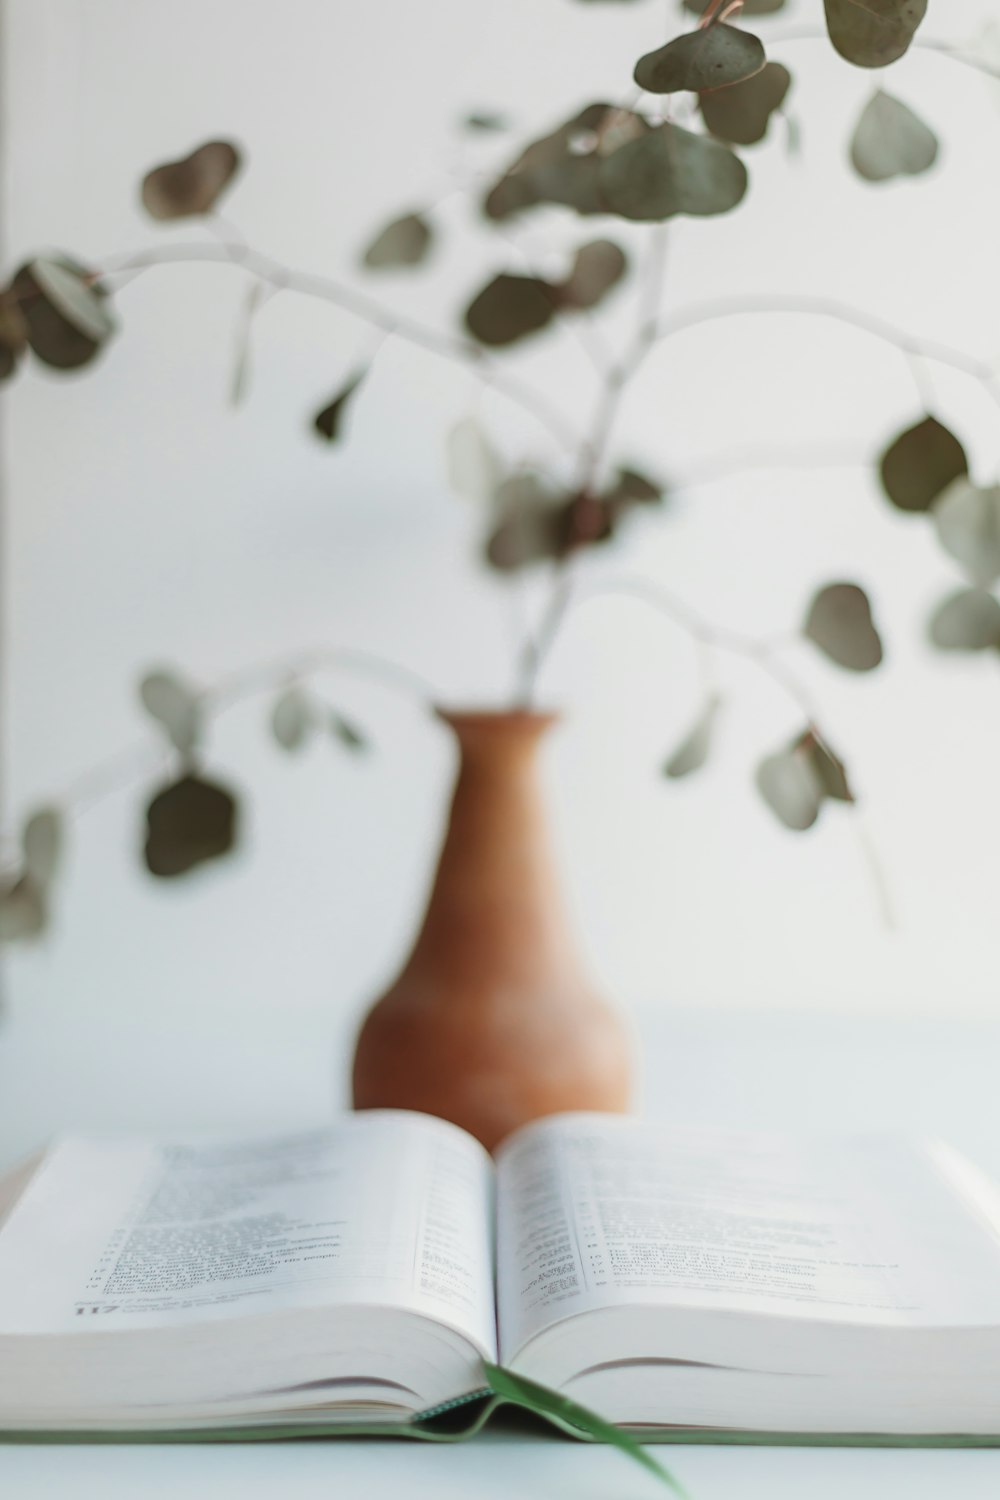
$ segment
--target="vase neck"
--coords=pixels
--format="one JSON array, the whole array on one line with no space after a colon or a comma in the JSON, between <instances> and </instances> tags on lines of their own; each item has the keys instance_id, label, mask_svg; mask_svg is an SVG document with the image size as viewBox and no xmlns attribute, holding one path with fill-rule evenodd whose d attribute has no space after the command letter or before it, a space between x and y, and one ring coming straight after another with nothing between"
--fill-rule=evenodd
<instances>
[{"instance_id":1,"label":"vase neck","mask_svg":"<svg viewBox=\"0 0 1000 1500\"><path fill-rule=\"evenodd\" d=\"M451 729L459 747L462 770L474 763L499 767L509 762L534 762L540 741L558 720L558 714L519 710L504 712L476 711L448 711L439 709L436 716Z\"/></svg>"},{"instance_id":2,"label":"vase neck","mask_svg":"<svg viewBox=\"0 0 1000 1500\"><path fill-rule=\"evenodd\" d=\"M416 954L436 953L437 961L474 972L481 964L514 976L529 962L536 981L540 967L552 975L552 982L566 983L571 968L576 974L575 947L569 934L551 847L539 773L537 748L556 715L519 712L440 714L457 738L460 760L445 839Z\"/></svg>"}]
</instances>

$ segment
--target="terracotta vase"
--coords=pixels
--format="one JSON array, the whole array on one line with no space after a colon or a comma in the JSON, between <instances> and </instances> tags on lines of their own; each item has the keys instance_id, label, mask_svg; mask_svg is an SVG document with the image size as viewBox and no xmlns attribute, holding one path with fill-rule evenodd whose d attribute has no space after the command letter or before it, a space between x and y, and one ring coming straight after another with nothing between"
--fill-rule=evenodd
<instances>
[{"instance_id":1,"label":"terracotta vase","mask_svg":"<svg viewBox=\"0 0 1000 1500\"><path fill-rule=\"evenodd\" d=\"M623 1022L592 987L582 967L564 911L550 846L538 774L538 749L552 714L440 713L457 738L461 761L447 829L423 926L402 973L366 1017L357 1042L353 1078L355 1108L393 1107L419 1110L447 1118L475 1134L490 1150L515 1128L539 1116L566 1110L620 1111L628 1108L630 1084L629 1046Z\"/></svg>"}]
</instances>

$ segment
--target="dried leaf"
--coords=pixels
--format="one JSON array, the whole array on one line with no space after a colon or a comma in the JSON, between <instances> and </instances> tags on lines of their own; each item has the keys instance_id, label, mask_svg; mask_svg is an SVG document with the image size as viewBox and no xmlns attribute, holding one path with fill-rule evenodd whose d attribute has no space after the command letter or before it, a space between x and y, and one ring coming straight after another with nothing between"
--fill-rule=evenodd
<instances>
[{"instance_id":1,"label":"dried leaf","mask_svg":"<svg viewBox=\"0 0 1000 1500\"><path fill-rule=\"evenodd\" d=\"M828 585L817 592L810 605L802 632L831 659L843 667L856 671L871 671L881 663L883 654L881 641L872 619L870 603L864 589L847 582Z\"/></svg>"},{"instance_id":2,"label":"dried leaf","mask_svg":"<svg viewBox=\"0 0 1000 1500\"><path fill-rule=\"evenodd\" d=\"M557 290L540 278L502 273L492 279L473 300L465 314L466 328L477 340L488 347L504 347L545 328L553 318L557 301Z\"/></svg>"},{"instance_id":3,"label":"dried leaf","mask_svg":"<svg viewBox=\"0 0 1000 1500\"><path fill-rule=\"evenodd\" d=\"M791 81L790 72L780 63L768 62L762 71L745 80L730 87L703 92L699 96L699 108L706 127L717 138L734 145L750 146L764 140L772 114L783 106Z\"/></svg>"},{"instance_id":4,"label":"dried leaf","mask_svg":"<svg viewBox=\"0 0 1000 1500\"><path fill-rule=\"evenodd\" d=\"M716 721L722 701L716 696L712 696L705 703L697 719L687 734L668 759L664 767L664 774L670 779L679 779L701 768L707 761L713 740Z\"/></svg>"},{"instance_id":5,"label":"dried leaf","mask_svg":"<svg viewBox=\"0 0 1000 1500\"><path fill-rule=\"evenodd\" d=\"M851 162L858 174L870 182L884 182L900 176L916 176L930 169L938 156L938 141L933 131L904 103L878 89L866 104L855 128L850 147Z\"/></svg>"},{"instance_id":6,"label":"dried leaf","mask_svg":"<svg viewBox=\"0 0 1000 1500\"><path fill-rule=\"evenodd\" d=\"M741 202L747 187L747 171L737 156L724 145L707 136L696 135L668 122L629 142L601 161L600 183L609 210L634 221L661 221L680 213L697 216L712 215L728 211Z\"/></svg>"},{"instance_id":7,"label":"dried leaf","mask_svg":"<svg viewBox=\"0 0 1000 1500\"><path fill-rule=\"evenodd\" d=\"M907 51L927 10L927 0L824 0L825 19L831 42L840 55L857 66L876 68L892 63Z\"/></svg>"},{"instance_id":8,"label":"dried leaf","mask_svg":"<svg viewBox=\"0 0 1000 1500\"><path fill-rule=\"evenodd\" d=\"M410 213L394 220L384 227L367 247L363 255L363 265L369 269L393 269L418 265L425 259L432 243L432 228L427 219L419 213Z\"/></svg>"},{"instance_id":9,"label":"dried leaf","mask_svg":"<svg viewBox=\"0 0 1000 1500\"><path fill-rule=\"evenodd\" d=\"M958 438L932 416L928 416L899 435L884 452L880 460L880 477L887 496L898 508L910 512L926 512L949 484L968 473L966 452Z\"/></svg>"},{"instance_id":10,"label":"dried leaf","mask_svg":"<svg viewBox=\"0 0 1000 1500\"><path fill-rule=\"evenodd\" d=\"M166 670L158 670L148 674L140 683L140 698L148 713L162 725L175 749L183 756L188 756L200 740L203 723L202 706L198 692L176 674Z\"/></svg>"},{"instance_id":11,"label":"dried leaf","mask_svg":"<svg viewBox=\"0 0 1000 1500\"><path fill-rule=\"evenodd\" d=\"M199 865L227 854L234 846L236 838L237 806L233 795L225 788L189 774L160 790L153 798L146 812L147 834L145 845L145 863L151 874L163 878L172 878L188 872Z\"/></svg>"},{"instance_id":12,"label":"dried leaf","mask_svg":"<svg viewBox=\"0 0 1000 1500\"><path fill-rule=\"evenodd\" d=\"M367 370L361 370L351 375L332 400L317 413L313 420L313 430L328 442L335 442L341 435L344 416L351 399L367 374Z\"/></svg>"},{"instance_id":13,"label":"dried leaf","mask_svg":"<svg viewBox=\"0 0 1000 1500\"><path fill-rule=\"evenodd\" d=\"M991 585L1000 575L1000 486L980 489L967 479L959 478L953 482L935 502L933 512L940 541L945 550L958 561L974 584Z\"/></svg>"},{"instance_id":14,"label":"dried leaf","mask_svg":"<svg viewBox=\"0 0 1000 1500\"><path fill-rule=\"evenodd\" d=\"M963 589L949 596L940 602L930 620L929 633L932 643L940 650L977 651L1000 647L1000 603L991 593L981 589Z\"/></svg>"},{"instance_id":15,"label":"dried leaf","mask_svg":"<svg viewBox=\"0 0 1000 1500\"><path fill-rule=\"evenodd\" d=\"M765 67L766 57L762 42L750 32L721 23L714 23L673 39L663 46L640 58L634 70L635 83L642 89L657 94L714 89L734 84L753 76Z\"/></svg>"},{"instance_id":16,"label":"dried leaf","mask_svg":"<svg viewBox=\"0 0 1000 1500\"><path fill-rule=\"evenodd\" d=\"M206 214L211 211L240 168L241 156L238 148L229 141L219 140L205 143L186 157L154 168L144 177L141 188L141 198L144 208L153 218L161 221Z\"/></svg>"}]
</instances>

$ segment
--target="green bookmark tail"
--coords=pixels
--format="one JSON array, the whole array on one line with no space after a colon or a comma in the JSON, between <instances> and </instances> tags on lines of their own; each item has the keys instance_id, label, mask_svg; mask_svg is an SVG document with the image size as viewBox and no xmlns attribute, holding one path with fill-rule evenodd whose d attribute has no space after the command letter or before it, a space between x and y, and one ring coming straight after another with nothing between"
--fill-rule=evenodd
<instances>
[{"instance_id":1,"label":"green bookmark tail","mask_svg":"<svg viewBox=\"0 0 1000 1500\"><path fill-rule=\"evenodd\" d=\"M554 1391L503 1368L487 1363L485 1369L490 1388L502 1400L530 1411L558 1425L617 1448L654 1475L682 1500L688 1500L686 1492L670 1472L647 1452L634 1438L585 1407Z\"/></svg>"}]
</instances>

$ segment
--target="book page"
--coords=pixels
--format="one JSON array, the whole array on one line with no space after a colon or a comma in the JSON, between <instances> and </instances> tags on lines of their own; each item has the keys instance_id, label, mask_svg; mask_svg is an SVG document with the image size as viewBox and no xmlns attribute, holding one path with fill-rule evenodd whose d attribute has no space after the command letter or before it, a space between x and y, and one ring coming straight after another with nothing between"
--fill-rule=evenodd
<instances>
[{"instance_id":1,"label":"book page","mask_svg":"<svg viewBox=\"0 0 1000 1500\"><path fill-rule=\"evenodd\" d=\"M572 1313L634 1303L766 1312L812 1318L922 1325L1000 1322L1000 1240L951 1190L929 1151L893 1138L816 1139L670 1130L600 1115L559 1116L516 1133L498 1157L498 1292L501 1356L509 1359L537 1332Z\"/></svg>"},{"instance_id":2,"label":"book page","mask_svg":"<svg viewBox=\"0 0 1000 1500\"><path fill-rule=\"evenodd\" d=\"M0 1234L0 1334L166 1326L298 1307L369 1304L418 1312L455 1328L492 1359L496 1347L492 1257L492 1164L478 1143L452 1125L417 1114L376 1111L346 1116L329 1130L261 1140L217 1143L155 1144L70 1139L50 1152Z\"/></svg>"}]
</instances>

